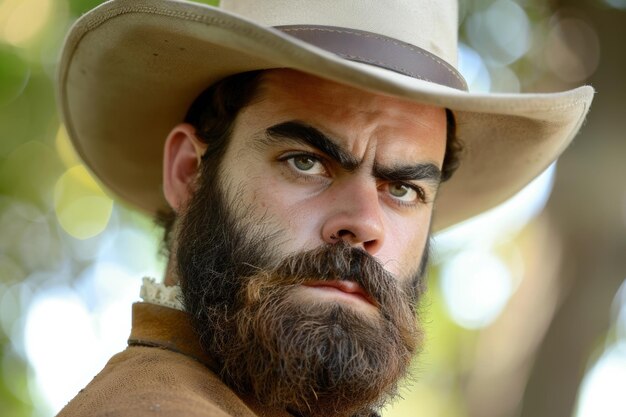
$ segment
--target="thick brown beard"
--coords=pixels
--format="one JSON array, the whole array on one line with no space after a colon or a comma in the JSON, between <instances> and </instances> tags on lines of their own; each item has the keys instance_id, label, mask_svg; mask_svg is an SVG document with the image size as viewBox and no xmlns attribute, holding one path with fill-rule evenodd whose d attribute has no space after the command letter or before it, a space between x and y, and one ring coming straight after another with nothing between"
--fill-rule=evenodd
<instances>
[{"instance_id":1,"label":"thick brown beard","mask_svg":"<svg viewBox=\"0 0 626 417\"><path fill-rule=\"evenodd\" d=\"M271 230L268 222L253 217L251 210L226 199L215 177L220 165L205 159L198 187L178 227L176 243L176 266L181 282L185 305L204 350L217 361L222 378L239 393L251 395L263 404L291 411L304 416L353 416L368 415L396 394L398 381L406 374L412 356L421 345L421 333L417 328L414 308L423 290L422 277L426 256L412 278L403 280L404 286L366 252L341 243L286 257L275 250L286 236L279 230ZM378 305L378 315L362 313L340 302L297 302L293 292L306 280L353 280L359 283Z\"/></svg>"},{"instance_id":2,"label":"thick brown beard","mask_svg":"<svg viewBox=\"0 0 626 417\"><path fill-rule=\"evenodd\" d=\"M405 375L420 339L414 312L409 303L410 297L398 288L398 284L368 255L344 245L333 245L290 257L274 270L261 272L247 279L247 284L238 294L236 310L225 316L224 311L214 310L207 317L214 332L211 350L222 362L222 375L232 386L243 392L251 392L265 403L309 416L325 416L368 415L372 408L377 408L396 394L398 380ZM359 263L360 276L356 279L376 301L380 307L377 315L359 313L351 307L335 302L299 302L293 295L294 289L309 280L344 279L354 268L353 263Z\"/></svg>"}]
</instances>

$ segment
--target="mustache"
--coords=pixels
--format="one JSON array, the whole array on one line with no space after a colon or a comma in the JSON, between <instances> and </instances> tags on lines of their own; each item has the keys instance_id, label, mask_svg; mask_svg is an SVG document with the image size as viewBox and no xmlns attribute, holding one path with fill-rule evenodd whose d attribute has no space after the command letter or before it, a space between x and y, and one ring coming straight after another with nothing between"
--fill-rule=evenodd
<instances>
[{"instance_id":1,"label":"mustache","mask_svg":"<svg viewBox=\"0 0 626 417\"><path fill-rule=\"evenodd\" d=\"M248 302L261 299L265 295L265 291L275 288L295 286L315 281L352 281L360 285L367 294L384 312L385 308L391 306L408 305L412 306L417 293L406 284L401 284L400 280L384 268L378 260L364 250L351 246L343 241L335 244L327 244L311 250L295 253L286 257L273 268L265 269L259 269L250 279L244 289L245 293L244 297Z\"/></svg>"}]
</instances>

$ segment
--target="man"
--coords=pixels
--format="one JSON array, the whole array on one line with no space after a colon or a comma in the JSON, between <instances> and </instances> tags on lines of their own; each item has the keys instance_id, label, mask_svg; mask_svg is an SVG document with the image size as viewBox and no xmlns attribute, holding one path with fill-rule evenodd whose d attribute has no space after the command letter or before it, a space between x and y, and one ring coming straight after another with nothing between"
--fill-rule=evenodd
<instances>
[{"instance_id":1,"label":"man","mask_svg":"<svg viewBox=\"0 0 626 417\"><path fill-rule=\"evenodd\" d=\"M84 415L301 416L371 416L396 394L397 386L421 345L417 310L428 251L429 233L470 217L508 198L555 160L576 133L590 105L592 91L588 86L560 94L472 95L455 67L457 11L456 1L268 0L261 3L248 0L222 1L222 9L168 0L109 2L81 18L68 37L60 64L60 102L67 128L79 153L97 176L123 200L158 216L164 227L169 260L164 286L147 280L141 290L145 302L134 305L129 348L112 358L103 370L60 414L64 416Z\"/></svg>"}]
</instances>

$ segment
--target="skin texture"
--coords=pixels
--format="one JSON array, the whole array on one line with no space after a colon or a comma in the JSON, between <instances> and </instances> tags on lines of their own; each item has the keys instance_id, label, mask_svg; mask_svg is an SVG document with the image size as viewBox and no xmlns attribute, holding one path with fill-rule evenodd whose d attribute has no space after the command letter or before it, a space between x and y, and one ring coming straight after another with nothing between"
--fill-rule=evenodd
<instances>
[{"instance_id":1,"label":"skin texture","mask_svg":"<svg viewBox=\"0 0 626 417\"><path fill-rule=\"evenodd\" d=\"M284 231L279 250L285 254L300 250L309 250L340 239L371 254L390 272L402 280L414 274L426 244L438 182L422 180L405 181L424 190L424 202L411 191L400 199L391 194L399 183L374 176L374 166L393 167L430 163L441 169L445 148L446 121L443 109L366 92L291 70L273 70L266 73L257 98L239 114L219 172L227 198L240 202L257 217ZM164 190L166 198L175 211L183 209L193 191L201 155L206 147L194 135L194 128L183 123L173 129L166 142L164 165ZM349 170L314 147L288 140L266 141L268 127L291 121L301 122L322 132L358 162L358 166ZM320 159L309 171L299 170L290 156L297 156L307 154ZM347 298L342 294L310 288L304 290L314 297Z\"/></svg>"}]
</instances>

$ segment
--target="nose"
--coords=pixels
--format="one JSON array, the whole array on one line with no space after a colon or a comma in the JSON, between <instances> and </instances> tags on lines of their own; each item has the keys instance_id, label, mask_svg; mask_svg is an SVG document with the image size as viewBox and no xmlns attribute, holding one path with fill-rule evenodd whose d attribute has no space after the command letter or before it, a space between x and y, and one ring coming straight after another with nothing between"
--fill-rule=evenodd
<instances>
[{"instance_id":1,"label":"nose","mask_svg":"<svg viewBox=\"0 0 626 417\"><path fill-rule=\"evenodd\" d=\"M328 214L322 227L322 235L325 242L332 244L343 241L355 247L360 247L372 255L376 254L382 246L384 239L384 231L383 214L375 184L356 184L352 183L335 190L328 208Z\"/></svg>"}]
</instances>

